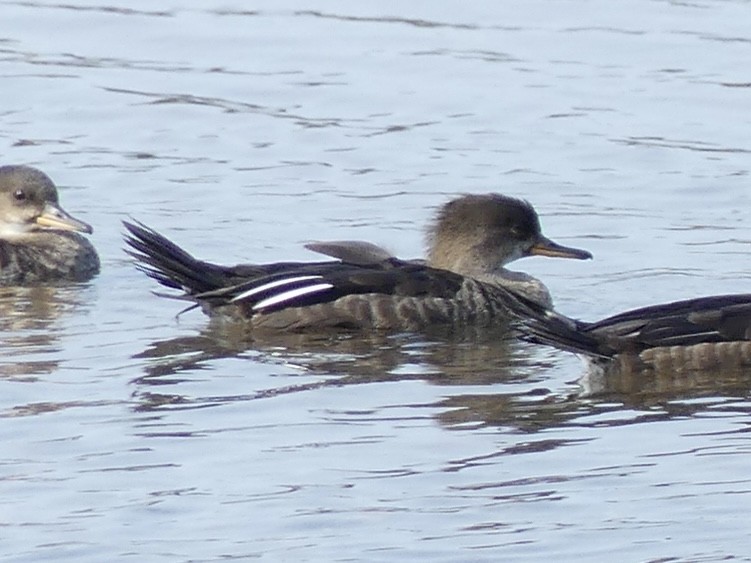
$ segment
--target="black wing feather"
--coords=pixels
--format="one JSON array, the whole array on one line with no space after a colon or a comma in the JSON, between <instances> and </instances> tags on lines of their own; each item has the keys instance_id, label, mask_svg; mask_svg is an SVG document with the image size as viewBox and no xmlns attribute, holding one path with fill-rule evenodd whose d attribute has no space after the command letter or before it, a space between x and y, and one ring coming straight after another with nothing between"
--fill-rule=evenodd
<instances>
[{"instance_id":1,"label":"black wing feather","mask_svg":"<svg viewBox=\"0 0 751 563\"><path fill-rule=\"evenodd\" d=\"M199 260L159 233L140 223L123 221L127 232L125 240L129 248L125 251L138 261L137 267L164 286L181 290L194 299L214 305L222 305L235 302L250 307L279 293L317 284L329 284L330 288L294 297L262 309L265 313L293 306L298 307L330 302L347 295L372 293L416 297L424 296L452 298L462 288L463 276L430 267L418 262L401 261L372 245L363 246L357 242L350 254L336 247L343 257L353 255L353 262L333 261L300 263L286 262L258 265L251 264L226 267ZM315 275L316 279L294 281L280 286L272 286L276 282ZM245 298L235 298L257 288L264 288ZM361 256L363 248L368 252L365 260ZM318 243L327 249L328 244Z\"/></svg>"}]
</instances>

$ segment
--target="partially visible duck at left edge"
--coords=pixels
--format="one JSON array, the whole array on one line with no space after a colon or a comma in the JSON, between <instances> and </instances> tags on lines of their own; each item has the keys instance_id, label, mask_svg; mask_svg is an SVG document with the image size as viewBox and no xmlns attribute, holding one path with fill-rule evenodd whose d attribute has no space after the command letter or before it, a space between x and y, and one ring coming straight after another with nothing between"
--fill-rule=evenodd
<instances>
[{"instance_id":1,"label":"partially visible duck at left edge","mask_svg":"<svg viewBox=\"0 0 751 563\"><path fill-rule=\"evenodd\" d=\"M56 186L46 174L33 167L21 165L0 166L0 286L24 286L63 282L74 282L87 281L99 272L100 262L92 243L79 233L92 234L92 227L68 214L59 204Z\"/></svg>"}]
</instances>

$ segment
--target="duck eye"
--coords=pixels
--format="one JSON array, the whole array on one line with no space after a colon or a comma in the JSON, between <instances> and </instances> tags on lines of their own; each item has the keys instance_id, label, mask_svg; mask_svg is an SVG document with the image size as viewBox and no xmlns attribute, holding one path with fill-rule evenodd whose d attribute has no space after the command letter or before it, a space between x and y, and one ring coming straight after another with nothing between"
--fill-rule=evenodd
<instances>
[{"instance_id":1,"label":"duck eye","mask_svg":"<svg viewBox=\"0 0 751 563\"><path fill-rule=\"evenodd\" d=\"M14 199L18 202L22 202L26 200L27 198L26 192L20 189L16 190L13 194Z\"/></svg>"}]
</instances>

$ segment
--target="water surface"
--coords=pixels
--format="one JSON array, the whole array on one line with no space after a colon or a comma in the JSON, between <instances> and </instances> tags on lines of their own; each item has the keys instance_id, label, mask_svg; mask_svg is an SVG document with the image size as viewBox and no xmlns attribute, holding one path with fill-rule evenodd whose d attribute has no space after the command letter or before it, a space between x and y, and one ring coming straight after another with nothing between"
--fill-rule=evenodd
<instances>
[{"instance_id":1,"label":"water surface","mask_svg":"<svg viewBox=\"0 0 751 563\"><path fill-rule=\"evenodd\" d=\"M146 561L523 561L558 560L701 561L749 560L749 375L745 373L671 374L655 379L584 378L584 365L567 354L510 341L502 334L283 337L247 339L212 325L197 311L175 318L183 304L153 296L154 284L134 269L123 252L121 219L136 218L160 230L201 257L224 263L313 258L301 245L313 239L365 239L384 245L402 257L422 255L422 227L438 206L457 193L497 191L528 199L539 209L547 236L594 252L591 263L530 259L517 266L546 280L561 311L589 319L640 305L697 295L747 291L749 132L748 5L738 1L591 3L580 1L464 4L448 2L359 4L346 2L73 2L6 2L0 5L0 139L5 161L42 167L59 185L64 208L93 225L103 265L101 276L82 286L0 291L0 552L4 560Z\"/></svg>"}]
</instances>

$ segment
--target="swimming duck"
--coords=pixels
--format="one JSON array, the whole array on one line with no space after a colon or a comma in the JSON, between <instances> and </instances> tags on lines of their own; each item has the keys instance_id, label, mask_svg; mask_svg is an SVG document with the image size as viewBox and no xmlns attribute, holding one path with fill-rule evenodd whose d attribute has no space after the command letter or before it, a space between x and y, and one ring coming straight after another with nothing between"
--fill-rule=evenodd
<instances>
[{"instance_id":1,"label":"swimming duck","mask_svg":"<svg viewBox=\"0 0 751 563\"><path fill-rule=\"evenodd\" d=\"M92 244L79 233L92 234L92 227L68 214L59 206L57 188L48 176L36 168L19 165L0 166L0 286L32 285L63 281L86 281L99 272L99 258Z\"/></svg>"},{"instance_id":2,"label":"swimming duck","mask_svg":"<svg viewBox=\"0 0 751 563\"><path fill-rule=\"evenodd\" d=\"M299 263L286 262L258 265L222 266L198 260L157 232L139 223L125 222L127 251L137 262L139 268L162 285L184 292L184 296L212 316L242 320L256 329L291 330L338 328L400 330L419 330L435 325L488 326L508 316L505 300L508 291L519 292L534 303L549 306L553 303L547 288L532 276L504 269L506 264L522 257L535 255L582 259L592 258L588 251L560 245L543 236L537 214L529 202L497 194L461 196L442 206L427 234L428 257L426 261L398 259L382 248L366 242L343 241L307 244L307 248L338 260L321 262Z\"/></svg>"},{"instance_id":3,"label":"swimming duck","mask_svg":"<svg viewBox=\"0 0 751 563\"><path fill-rule=\"evenodd\" d=\"M552 346L584 356L597 372L637 373L646 371L681 372L751 365L751 293L703 297L649 306L628 311L593 322L586 322L570 318L536 304L515 299L511 303L515 312L514 325L522 337L533 342Z\"/></svg>"}]
</instances>

